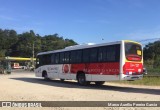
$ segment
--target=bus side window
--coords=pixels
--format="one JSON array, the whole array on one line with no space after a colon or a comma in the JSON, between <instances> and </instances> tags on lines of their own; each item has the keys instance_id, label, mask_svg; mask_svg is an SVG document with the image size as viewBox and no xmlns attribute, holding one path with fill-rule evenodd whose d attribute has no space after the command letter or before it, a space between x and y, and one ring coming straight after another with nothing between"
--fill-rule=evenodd
<instances>
[{"instance_id":1,"label":"bus side window","mask_svg":"<svg viewBox=\"0 0 160 110\"><path fill-rule=\"evenodd\" d=\"M95 48L92 48L90 51L90 62L97 62L97 50L99 49Z\"/></svg>"},{"instance_id":2,"label":"bus side window","mask_svg":"<svg viewBox=\"0 0 160 110\"><path fill-rule=\"evenodd\" d=\"M120 44L117 44L116 47L116 61L119 62L120 60Z\"/></svg>"},{"instance_id":3,"label":"bus side window","mask_svg":"<svg viewBox=\"0 0 160 110\"><path fill-rule=\"evenodd\" d=\"M51 64L51 54L47 55L46 56L46 63L47 65Z\"/></svg>"},{"instance_id":4,"label":"bus side window","mask_svg":"<svg viewBox=\"0 0 160 110\"><path fill-rule=\"evenodd\" d=\"M116 50L115 46L108 46L107 49L107 56L106 57L107 61L116 61Z\"/></svg>"},{"instance_id":5,"label":"bus side window","mask_svg":"<svg viewBox=\"0 0 160 110\"><path fill-rule=\"evenodd\" d=\"M81 63L82 61L82 50L78 50L77 52L76 50L76 61L77 63Z\"/></svg>"},{"instance_id":6,"label":"bus side window","mask_svg":"<svg viewBox=\"0 0 160 110\"><path fill-rule=\"evenodd\" d=\"M99 62L103 62L106 61L106 47L100 47L99 49L98 56L98 60Z\"/></svg>"},{"instance_id":7,"label":"bus side window","mask_svg":"<svg viewBox=\"0 0 160 110\"><path fill-rule=\"evenodd\" d=\"M64 53L60 53L60 62L59 63L63 64L65 59L64 57Z\"/></svg>"},{"instance_id":8,"label":"bus side window","mask_svg":"<svg viewBox=\"0 0 160 110\"><path fill-rule=\"evenodd\" d=\"M55 54L52 54L51 57L51 64L54 64L55 61L54 60Z\"/></svg>"},{"instance_id":9,"label":"bus side window","mask_svg":"<svg viewBox=\"0 0 160 110\"><path fill-rule=\"evenodd\" d=\"M83 62L88 63L89 63L90 59L90 49L84 49L83 52Z\"/></svg>"},{"instance_id":10,"label":"bus side window","mask_svg":"<svg viewBox=\"0 0 160 110\"><path fill-rule=\"evenodd\" d=\"M81 63L82 61L82 50L78 50L76 51L71 51L70 58L70 63Z\"/></svg>"},{"instance_id":11,"label":"bus side window","mask_svg":"<svg viewBox=\"0 0 160 110\"><path fill-rule=\"evenodd\" d=\"M54 58L54 64L58 64L59 62L59 53L55 53Z\"/></svg>"},{"instance_id":12,"label":"bus side window","mask_svg":"<svg viewBox=\"0 0 160 110\"><path fill-rule=\"evenodd\" d=\"M41 66L45 65L46 63L45 59L45 55L42 55L41 58Z\"/></svg>"},{"instance_id":13,"label":"bus side window","mask_svg":"<svg viewBox=\"0 0 160 110\"><path fill-rule=\"evenodd\" d=\"M76 51L71 51L70 60L71 63L76 63Z\"/></svg>"},{"instance_id":14,"label":"bus side window","mask_svg":"<svg viewBox=\"0 0 160 110\"><path fill-rule=\"evenodd\" d=\"M65 60L64 58L65 63L69 63L70 59L70 52L65 52Z\"/></svg>"}]
</instances>

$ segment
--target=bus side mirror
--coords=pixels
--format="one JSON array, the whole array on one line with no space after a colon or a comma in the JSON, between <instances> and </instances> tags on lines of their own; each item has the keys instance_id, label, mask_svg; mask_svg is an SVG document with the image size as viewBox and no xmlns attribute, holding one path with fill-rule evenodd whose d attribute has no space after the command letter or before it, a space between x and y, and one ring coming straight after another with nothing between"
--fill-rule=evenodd
<instances>
[{"instance_id":1,"label":"bus side mirror","mask_svg":"<svg viewBox=\"0 0 160 110\"><path fill-rule=\"evenodd\" d=\"M36 68L40 67L39 66L39 61L37 61L36 64Z\"/></svg>"}]
</instances>

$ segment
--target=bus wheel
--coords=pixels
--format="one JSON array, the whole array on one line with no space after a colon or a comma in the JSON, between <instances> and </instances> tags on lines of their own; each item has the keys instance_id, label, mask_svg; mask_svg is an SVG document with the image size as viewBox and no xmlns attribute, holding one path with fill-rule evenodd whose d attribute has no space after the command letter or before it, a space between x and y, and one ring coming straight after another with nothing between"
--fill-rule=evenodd
<instances>
[{"instance_id":1,"label":"bus wheel","mask_svg":"<svg viewBox=\"0 0 160 110\"><path fill-rule=\"evenodd\" d=\"M64 82L64 79L60 79L60 81Z\"/></svg>"},{"instance_id":2,"label":"bus wheel","mask_svg":"<svg viewBox=\"0 0 160 110\"><path fill-rule=\"evenodd\" d=\"M102 85L106 82L104 81L98 81L94 83L97 85Z\"/></svg>"},{"instance_id":3,"label":"bus wheel","mask_svg":"<svg viewBox=\"0 0 160 110\"><path fill-rule=\"evenodd\" d=\"M86 82L85 74L79 74L77 78L79 86L80 85L84 85L82 86L87 85L87 80Z\"/></svg>"},{"instance_id":4,"label":"bus wheel","mask_svg":"<svg viewBox=\"0 0 160 110\"><path fill-rule=\"evenodd\" d=\"M42 78L43 76L45 80L49 80L48 76L46 71L44 71L42 75Z\"/></svg>"}]
</instances>

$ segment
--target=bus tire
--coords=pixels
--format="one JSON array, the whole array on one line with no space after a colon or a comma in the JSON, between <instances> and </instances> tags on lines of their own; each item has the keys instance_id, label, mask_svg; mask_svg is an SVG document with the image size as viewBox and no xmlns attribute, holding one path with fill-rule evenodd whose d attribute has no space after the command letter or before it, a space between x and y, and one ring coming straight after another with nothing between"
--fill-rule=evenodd
<instances>
[{"instance_id":1,"label":"bus tire","mask_svg":"<svg viewBox=\"0 0 160 110\"><path fill-rule=\"evenodd\" d=\"M49 80L48 76L46 71L43 71L42 76L45 80Z\"/></svg>"},{"instance_id":2,"label":"bus tire","mask_svg":"<svg viewBox=\"0 0 160 110\"><path fill-rule=\"evenodd\" d=\"M82 74L83 73L79 74L78 73L77 80L78 80L78 84L83 86L87 85L87 83L86 78L84 73Z\"/></svg>"},{"instance_id":3,"label":"bus tire","mask_svg":"<svg viewBox=\"0 0 160 110\"><path fill-rule=\"evenodd\" d=\"M98 81L94 83L99 86L100 85L102 85L106 82L104 81Z\"/></svg>"},{"instance_id":4,"label":"bus tire","mask_svg":"<svg viewBox=\"0 0 160 110\"><path fill-rule=\"evenodd\" d=\"M60 79L60 81L64 82L64 79Z\"/></svg>"}]
</instances>

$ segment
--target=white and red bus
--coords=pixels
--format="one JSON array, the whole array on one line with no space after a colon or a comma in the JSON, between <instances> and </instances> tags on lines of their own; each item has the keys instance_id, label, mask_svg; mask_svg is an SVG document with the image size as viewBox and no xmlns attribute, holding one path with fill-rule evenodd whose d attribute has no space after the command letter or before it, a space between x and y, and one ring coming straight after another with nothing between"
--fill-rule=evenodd
<instances>
[{"instance_id":1,"label":"white and red bus","mask_svg":"<svg viewBox=\"0 0 160 110\"><path fill-rule=\"evenodd\" d=\"M104 84L105 81L129 80L135 80L142 79L143 75L143 57L142 46L140 43L133 41L125 40L121 40L123 41L118 41L109 43L105 43L92 45L81 45L71 46L64 49L38 53L37 56L35 74L38 77L43 77L46 79L52 79L71 80L77 80L80 85L85 85L91 82L95 82L95 84L100 85Z\"/></svg>"}]
</instances>

